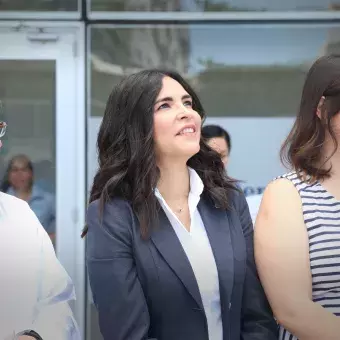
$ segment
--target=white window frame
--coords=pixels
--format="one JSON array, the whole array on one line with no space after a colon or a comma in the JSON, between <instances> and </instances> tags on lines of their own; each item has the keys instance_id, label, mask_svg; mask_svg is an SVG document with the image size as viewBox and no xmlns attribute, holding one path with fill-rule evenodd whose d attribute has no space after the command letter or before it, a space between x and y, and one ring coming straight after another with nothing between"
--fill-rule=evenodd
<instances>
[{"instance_id":1,"label":"white window frame","mask_svg":"<svg viewBox=\"0 0 340 340\"><path fill-rule=\"evenodd\" d=\"M57 10L51 11L33 11L35 10L29 11L30 10L24 11L17 11L13 10L7 11L0 11L0 19L13 20L32 20L36 19L43 20L77 20L81 19L82 14L82 10L83 0L77 0L77 11L61 11Z\"/></svg>"}]
</instances>

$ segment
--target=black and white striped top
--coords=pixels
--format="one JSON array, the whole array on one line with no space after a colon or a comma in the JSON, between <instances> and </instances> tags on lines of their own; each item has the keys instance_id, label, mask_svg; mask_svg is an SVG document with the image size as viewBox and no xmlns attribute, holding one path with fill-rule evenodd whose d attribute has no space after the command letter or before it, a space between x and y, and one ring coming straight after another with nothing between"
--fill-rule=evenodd
<instances>
[{"instance_id":1,"label":"black and white striped top","mask_svg":"<svg viewBox=\"0 0 340 340\"><path fill-rule=\"evenodd\" d=\"M296 187L300 195L302 203L304 219L309 238L309 244L310 264L312 276L312 287L313 301L320 304L335 315L340 316L340 201L333 196L318 182L309 184L299 179L295 171L280 177L289 179ZM281 326L279 340L296 340L298 339Z\"/></svg>"}]
</instances>

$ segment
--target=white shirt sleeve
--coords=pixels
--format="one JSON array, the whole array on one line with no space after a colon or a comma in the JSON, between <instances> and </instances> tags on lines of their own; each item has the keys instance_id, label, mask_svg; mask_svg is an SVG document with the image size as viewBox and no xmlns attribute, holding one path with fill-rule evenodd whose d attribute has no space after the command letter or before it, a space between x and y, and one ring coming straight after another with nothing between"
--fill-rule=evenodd
<instances>
[{"instance_id":1,"label":"white shirt sleeve","mask_svg":"<svg viewBox=\"0 0 340 340\"><path fill-rule=\"evenodd\" d=\"M57 259L52 243L48 235L31 209L28 209L26 220L33 233L36 229L37 242L39 263L38 266L38 300L33 314L34 316L31 329L38 333L44 340L80 340L80 333L68 302L75 299L75 293L73 283L68 275Z\"/></svg>"}]
</instances>

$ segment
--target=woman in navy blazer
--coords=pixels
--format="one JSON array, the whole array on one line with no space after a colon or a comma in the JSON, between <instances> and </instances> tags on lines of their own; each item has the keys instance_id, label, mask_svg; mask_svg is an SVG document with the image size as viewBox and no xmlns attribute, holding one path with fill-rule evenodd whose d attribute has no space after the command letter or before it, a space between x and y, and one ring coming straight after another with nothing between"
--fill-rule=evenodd
<instances>
[{"instance_id":1,"label":"woman in navy blazer","mask_svg":"<svg viewBox=\"0 0 340 340\"><path fill-rule=\"evenodd\" d=\"M147 70L129 76L116 86L109 98L98 136L99 169L94 179L87 216L87 228L82 235L87 234L87 265L94 301L99 313L100 330L105 340L142 340L146 339L171 340L277 340L277 326L258 278L253 256L253 227L245 198L225 172L223 164L218 154L210 148L201 137L201 128L204 112L197 96L190 86L175 72L156 70Z\"/></svg>"}]
</instances>

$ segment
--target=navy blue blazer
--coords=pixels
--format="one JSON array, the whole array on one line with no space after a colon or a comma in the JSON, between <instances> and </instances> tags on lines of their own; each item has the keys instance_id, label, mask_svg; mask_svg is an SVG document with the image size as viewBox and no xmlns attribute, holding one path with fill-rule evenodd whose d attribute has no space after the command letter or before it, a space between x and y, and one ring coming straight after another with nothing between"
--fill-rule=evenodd
<instances>
[{"instance_id":1,"label":"navy blue blazer","mask_svg":"<svg viewBox=\"0 0 340 340\"><path fill-rule=\"evenodd\" d=\"M208 338L207 322L198 286L193 271L182 247L170 223L162 209L159 210L159 225L152 233L150 239L146 240L141 238L138 221L129 203L121 199L115 199L105 205L103 216L99 216L99 201L94 201L89 205L87 216L88 229L87 240L87 263L89 278L95 304L98 310L100 330L105 340L142 340L146 339L169 340L216 340ZM215 207L210 199L202 195L198 207L208 235L218 269L223 330L223 340L278 340L277 326L257 275L253 253L253 226L244 194L235 191L229 196L232 208L227 211Z\"/></svg>"}]
</instances>

